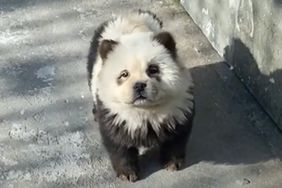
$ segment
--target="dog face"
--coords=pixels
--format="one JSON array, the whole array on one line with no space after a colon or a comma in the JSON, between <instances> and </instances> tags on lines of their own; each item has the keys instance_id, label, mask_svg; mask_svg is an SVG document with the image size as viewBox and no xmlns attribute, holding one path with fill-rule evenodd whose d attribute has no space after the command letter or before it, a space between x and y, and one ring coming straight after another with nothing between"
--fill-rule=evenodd
<instances>
[{"instance_id":1,"label":"dog face","mask_svg":"<svg viewBox=\"0 0 282 188\"><path fill-rule=\"evenodd\" d=\"M174 39L172 37L169 33L165 32L154 35L148 32L146 33L136 33L123 36L119 41L105 40L101 41L99 49L100 56L102 60L102 67L97 80L98 93L101 100L105 103L113 103L117 105L129 106L139 108L151 108L162 105L169 101L172 97L176 96L178 91L182 89L181 69L175 59L176 59L176 52Z\"/></svg>"}]
</instances>

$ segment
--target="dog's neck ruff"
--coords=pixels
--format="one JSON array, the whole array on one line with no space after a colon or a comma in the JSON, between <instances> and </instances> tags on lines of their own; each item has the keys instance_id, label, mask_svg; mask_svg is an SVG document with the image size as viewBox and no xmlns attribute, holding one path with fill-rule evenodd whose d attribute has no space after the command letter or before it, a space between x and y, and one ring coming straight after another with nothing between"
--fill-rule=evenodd
<instances>
[{"instance_id":1,"label":"dog's neck ruff","mask_svg":"<svg viewBox=\"0 0 282 188\"><path fill-rule=\"evenodd\" d=\"M191 117L194 106L193 95L188 92L181 98L176 98L169 101L165 105L150 109L142 109L126 105L122 105L113 103L103 103L104 107L108 110L108 112L105 118L113 118L112 122L114 126L122 126L126 129L128 134L133 138L135 137L135 131L140 130L144 136L148 131L148 125L150 125L154 132L158 135L163 126L166 126L166 128L173 131L176 124L183 124L187 119L187 118Z\"/></svg>"}]
</instances>

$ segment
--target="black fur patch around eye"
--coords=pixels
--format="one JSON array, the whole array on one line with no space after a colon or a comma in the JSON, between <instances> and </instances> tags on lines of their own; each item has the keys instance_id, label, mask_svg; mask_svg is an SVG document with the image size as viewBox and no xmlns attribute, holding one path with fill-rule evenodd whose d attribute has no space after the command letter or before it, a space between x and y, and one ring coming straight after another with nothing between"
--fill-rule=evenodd
<instances>
[{"instance_id":1,"label":"black fur patch around eye","mask_svg":"<svg viewBox=\"0 0 282 188\"><path fill-rule=\"evenodd\" d=\"M107 57L109 53L110 52L111 52L118 43L118 42L111 40L103 40L100 45L99 48L99 52L102 59L105 60Z\"/></svg>"},{"instance_id":2,"label":"black fur patch around eye","mask_svg":"<svg viewBox=\"0 0 282 188\"><path fill-rule=\"evenodd\" d=\"M157 74L160 72L159 67L159 66L154 64L150 64L147 68L146 72L149 76Z\"/></svg>"},{"instance_id":3,"label":"black fur patch around eye","mask_svg":"<svg viewBox=\"0 0 282 188\"><path fill-rule=\"evenodd\" d=\"M122 85L122 84L124 81L118 78L116 80L118 86Z\"/></svg>"},{"instance_id":4,"label":"black fur patch around eye","mask_svg":"<svg viewBox=\"0 0 282 188\"><path fill-rule=\"evenodd\" d=\"M151 78L155 78L156 80L160 82L161 81L159 73L160 73L159 66L154 64L150 64L146 70L146 74Z\"/></svg>"},{"instance_id":5,"label":"black fur patch around eye","mask_svg":"<svg viewBox=\"0 0 282 188\"><path fill-rule=\"evenodd\" d=\"M159 75L155 77L158 82L161 82L161 77Z\"/></svg>"},{"instance_id":6,"label":"black fur patch around eye","mask_svg":"<svg viewBox=\"0 0 282 188\"><path fill-rule=\"evenodd\" d=\"M177 55L176 48L176 44L174 39L172 35L168 32L162 32L155 35L153 39L157 41L161 44L164 45L164 46L170 53L175 60L176 57L176 53Z\"/></svg>"}]
</instances>

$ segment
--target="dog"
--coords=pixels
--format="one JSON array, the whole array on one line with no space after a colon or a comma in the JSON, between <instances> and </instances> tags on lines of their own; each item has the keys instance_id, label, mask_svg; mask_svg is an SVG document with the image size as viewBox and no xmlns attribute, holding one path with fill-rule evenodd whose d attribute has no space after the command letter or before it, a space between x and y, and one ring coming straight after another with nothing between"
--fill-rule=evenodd
<instances>
[{"instance_id":1,"label":"dog","mask_svg":"<svg viewBox=\"0 0 282 188\"><path fill-rule=\"evenodd\" d=\"M159 147L161 164L166 168L172 170L176 170L180 169L184 161L186 144L192 129L194 113L194 108L193 81L188 71L183 65L178 57L175 40L171 33L163 30L162 22L153 12L140 10L124 16L117 16L101 24L96 30L91 43L88 58L87 68L88 72L88 82L93 98L93 111L95 118L99 124L99 129L102 136L103 143L109 155L113 168L120 179L133 182L139 179L139 168L138 161L140 148L144 148Z\"/></svg>"}]
</instances>

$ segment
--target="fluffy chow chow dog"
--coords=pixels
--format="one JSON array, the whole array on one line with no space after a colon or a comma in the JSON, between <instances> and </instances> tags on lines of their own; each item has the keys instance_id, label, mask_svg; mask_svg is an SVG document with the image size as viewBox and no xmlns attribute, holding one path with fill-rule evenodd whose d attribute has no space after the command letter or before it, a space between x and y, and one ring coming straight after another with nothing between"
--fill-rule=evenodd
<instances>
[{"instance_id":1,"label":"fluffy chow chow dog","mask_svg":"<svg viewBox=\"0 0 282 188\"><path fill-rule=\"evenodd\" d=\"M95 118L98 122L104 145L108 152L113 167L120 179L131 181L137 181L139 169L138 163L139 149L146 147L158 147L160 151L160 159L165 168L173 170L178 170L183 163L185 156L185 146L191 131L194 113L193 87L193 83L189 73L181 63L178 57L176 47L176 43L172 35L168 32L162 30L162 22L152 12L140 10L124 16L118 16L100 25L96 30L90 46L88 61L88 79L91 92L93 96L94 106L93 111Z\"/></svg>"}]
</instances>

